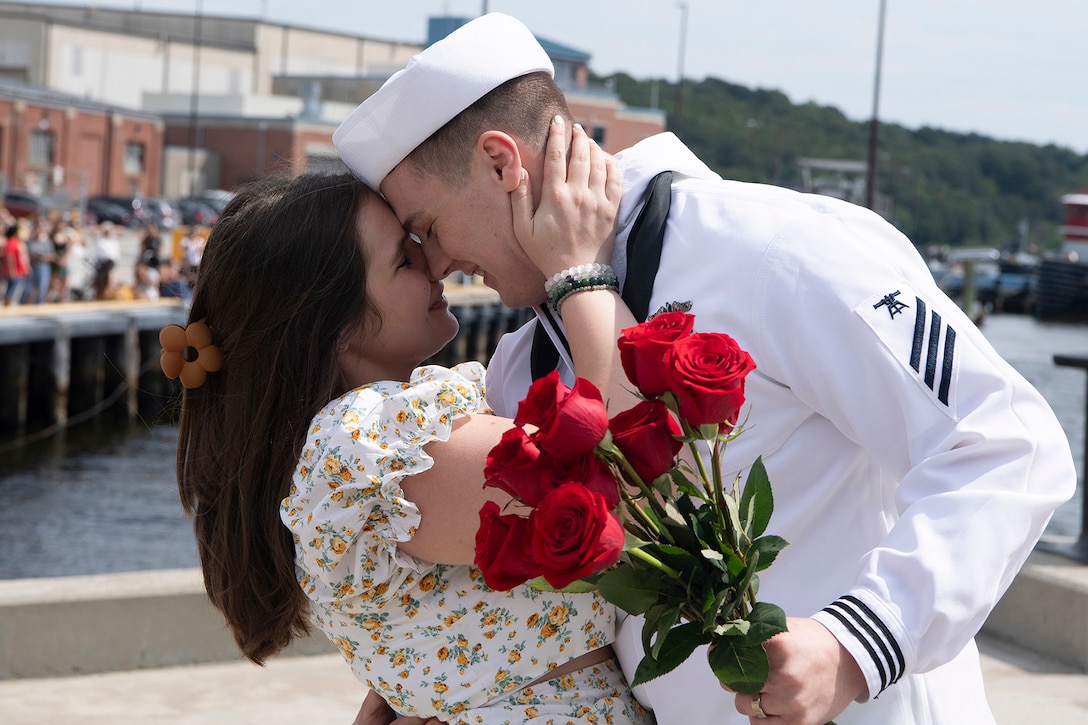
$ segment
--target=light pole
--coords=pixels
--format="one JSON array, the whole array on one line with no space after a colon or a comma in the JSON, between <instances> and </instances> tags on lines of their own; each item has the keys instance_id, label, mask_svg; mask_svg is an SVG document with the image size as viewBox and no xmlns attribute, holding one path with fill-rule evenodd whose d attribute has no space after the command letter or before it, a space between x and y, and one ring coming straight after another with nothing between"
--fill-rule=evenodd
<instances>
[{"instance_id":1,"label":"light pole","mask_svg":"<svg viewBox=\"0 0 1088 725\"><path fill-rule=\"evenodd\" d=\"M688 9L687 2L682 1L677 4L681 11L681 19L678 54L678 63L676 97L674 116L674 132L679 133L682 111L682 106L684 86L684 62L685 58Z\"/></svg>"},{"instance_id":2,"label":"light pole","mask_svg":"<svg viewBox=\"0 0 1088 725\"><path fill-rule=\"evenodd\" d=\"M870 123L870 128L865 198L865 204L867 208L874 210L876 191L878 144L878 110L882 61L882 54L886 0L880 0L878 27L876 62L872 115Z\"/></svg>"},{"instance_id":3,"label":"light pole","mask_svg":"<svg viewBox=\"0 0 1088 725\"><path fill-rule=\"evenodd\" d=\"M199 82L200 76L200 54L202 30L202 0L196 0L194 20L193 67L191 86L189 131L190 139L189 166L189 195L194 196L203 191L203 187L198 190L196 166L197 168L198 123Z\"/></svg>"}]
</instances>

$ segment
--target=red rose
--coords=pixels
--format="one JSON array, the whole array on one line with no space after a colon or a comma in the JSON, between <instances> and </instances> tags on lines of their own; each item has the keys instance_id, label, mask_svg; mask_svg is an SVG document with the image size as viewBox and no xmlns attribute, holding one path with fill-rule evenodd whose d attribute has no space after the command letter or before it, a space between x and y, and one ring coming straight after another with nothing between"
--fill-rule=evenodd
<instances>
[{"instance_id":1,"label":"red rose","mask_svg":"<svg viewBox=\"0 0 1088 725\"><path fill-rule=\"evenodd\" d=\"M500 515L500 507L494 502L488 500L480 510L480 526L476 533L474 562L481 572L488 587L497 591L506 591L540 575L540 570L532 554L532 528L529 520L515 515Z\"/></svg>"},{"instance_id":2,"label":"red rose","mask_svg":"<svg viewBox=\"0 0 1088 725\"><path fill-rule=\"evenodd\" d=\"M657 399L650 401L642 401L633 407L616 415L610 422L613 443L621 450L624 456L645 483L650 483L673 466L676 455L682 447L682 441L677 439L682 433L679 425L664 403Z\"/></svg>"},{"instance_id":3,"label":"red rose","mask_svg":"<svg viewBox=\"0 0 1088 725\"><path fill-rule=\"evenodd\" d=\"M561 380L557 370L532 382L525 399L519 402L514 421L516 426L532 425L538 427L544 427L550 424L555 415L555 411L563 391L567 389Z\"/></svg>"},{"instance_id":4,"label":"red rose","mask_svg":"<svg viewBox=\"0 0 1088 725\"><path fill-rule=\"evenodd\" d=\"M522 428L516 426L506 431L487 456L484 471L485 487L496 487L534 507L553 486L546 486L546 477L547 471L537 464L542 454L538 447Z\"/></svg>"},{"instance_id":5,"label":"red rose","mask_svg":"<svg viewBox=\"0 0 1088 725\"><path fill-rule=\"evenodd\" d=\"M694 323L694 316L683 312L666 312L636 326L622 330L618 341L621 363L628 378L646 397L654 397L667 390L666 380L663 375L662 366L666 351L678 340L690 336Z\"/></svg>"},{"instance_id":6,"label":"red rose","mask_svg":"<svg viewBox=\"0 0 1088 725\"><path fill-rule=\"evenodd\" d=\"M603 438L608 426L607 412L600 391L587 380L578 377L573 388L568 388L560 379L557 370L533 382L525 400L521 401L514 422L519 426L529 424L539 428L532 436L537 445L546 452L556 456L575 456L592 451Z\"/></svg>"},{"instance_id":7,"label":"red rose","mask_svg":"<svg viewBox=\"0 0 1088 725\"><path fill-rule=\"evenodd\" d=\"M720 333L696 333L675 343L667 355L665 373L669 389L677 398L679 416L691 426L696 427L706 424L735 424L744 401L745 376L755 368L755 363L747 352L740 348L730 336Z\"/></svg>"},{"instance_id":8,"label":"red rose","mask_svg":"<svg viewBox=\"0 0 1088 725\"><path fill-rule=\"evenodd\" d=\"M540 466L545 469L545 475L550 481L550 487L555 488L567 482L576 482L593 492L601 495L610 509L614 509L620 501L619 484L611 469L593 453L589 453L573 457L555 458L545 455L540 460ZM529 505L538 506L538 501Z\"/></svg>"},{"instance_id":9,"label":"red rose","mask_svg":"<svg viewBox=\"0 0 1088 725\"><path fill-rule=\"evenodd\" d=\"M601 496L576 483L566 483L550 493L531 514L533 556L547 582L554 588L562 588L580 578L605 569L618 561L623 549L624 533L619 520Z\"/></svg>"}]
</instances>

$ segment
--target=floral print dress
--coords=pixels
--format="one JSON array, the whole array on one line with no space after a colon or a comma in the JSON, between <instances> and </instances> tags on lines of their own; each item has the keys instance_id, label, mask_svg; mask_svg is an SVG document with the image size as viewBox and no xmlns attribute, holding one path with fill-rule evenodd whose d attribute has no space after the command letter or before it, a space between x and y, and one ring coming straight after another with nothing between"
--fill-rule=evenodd
<instances>
[{"instance_id":1,"label":"floral print dress","mask_svg":"<svg viewBox=\"0 0 1088 725\"><path fill-rule=\"evenodd\" d=\"M282 501L281 517L295 537L297 579L309 598L316 624L338 647L358 678L401 713L453 722L492 725L520 723L653 723L652 716L635 703L614 659L526 687L549 669L613 641L615 609L595 594L551 593L520 586L506 593L489 590L476 567L432 564L399 552L397 543L410 540L420 522L420 510L403 496L401 480L434 465L423 445L449 439L455 417L487 411L482 390L483 367L474 361L448 369L436 366L418 367L408 383L384 381L358 388L329 403L312 421L288 497Z\"/></svg>"}]
</instances>

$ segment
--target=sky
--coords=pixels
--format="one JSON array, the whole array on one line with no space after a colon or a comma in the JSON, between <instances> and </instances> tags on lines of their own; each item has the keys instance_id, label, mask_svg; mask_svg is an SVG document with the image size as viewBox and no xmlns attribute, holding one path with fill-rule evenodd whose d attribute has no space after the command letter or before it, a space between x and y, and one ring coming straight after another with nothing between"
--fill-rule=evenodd
<instances>
[{"instance_id":1,"label":"sky","mask_svg":"<svg viewBox=\"0 0 1088 725\"><path fill-rule=\"evenodd\" d=\"M484 11L504 12L520 19L538 36L591 54L590 68L601 76L622 71L636 78L693 79L712 77L749 87L782 91L795 103L813 102L837 108L857 122L876 118L913 129L928 126L956 132L973 132L1003 140L1059 145L1088 154L1088 3L1083 0L700 0L109 0L52 3L264 18L270 21L379 38L423 43L428 16L445 15L472 17ZM883 48L876 94L878 44ZM882 1L885 8L882 39L880 17Z\"/></svg>"}]
</instances>

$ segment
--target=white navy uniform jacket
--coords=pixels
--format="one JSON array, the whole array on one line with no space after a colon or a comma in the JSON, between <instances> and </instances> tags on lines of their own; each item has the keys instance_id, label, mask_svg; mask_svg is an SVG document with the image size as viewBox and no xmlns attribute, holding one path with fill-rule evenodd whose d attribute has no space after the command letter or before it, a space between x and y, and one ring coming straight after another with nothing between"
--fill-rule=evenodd
<instances>
[{"instance_id":1,"label":"white navy uniform jacket","mask_svg":"<svg viewBox=\"0 0 1088 725\"><path fill-rule=\"evenodd\" d=\"M760 599L778 604L791 616L812 616L827 627L862 666L869 692L835 720L839 723L973 725L991 722L973 637L1026 559L1056 507L1073 495L1077 479L1066 436L1043 398L995 352L978 330L940 290L910 241L871 211L833 198L720 179L672 135L661 133L619 154L624 186L613 266L623 283L627 237L649 179L662 170L673 170L671 211L649 310L690 301L696 330L725 331L753 356L758 369L747 378L748 421L744 433L728 446L723 471L742 471L763 455L777 504L768 530L790 541L773 566L761 574ZM713 676L700 651L678 669L635 690L663 725L746 723ZM496 413L513 416L531 381L529 354L535 320L503 339L488 369L487 395ZM628 617L620 627L615 647L629 677L641 656L641 618ZM571 362L562 346L561 375L572 384Z\"/></svg>"}]
</instances>

